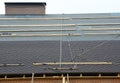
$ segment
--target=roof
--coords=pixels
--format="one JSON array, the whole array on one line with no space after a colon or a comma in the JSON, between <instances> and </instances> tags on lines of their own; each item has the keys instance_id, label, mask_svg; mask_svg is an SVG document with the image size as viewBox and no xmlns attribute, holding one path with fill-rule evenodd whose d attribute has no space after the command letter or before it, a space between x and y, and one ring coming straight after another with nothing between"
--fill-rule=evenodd
<instances>
[{"instance_id":1,"label":"roof","mask_svg":"<svg viewBox=\"0 0 120 83\"><path fill-rule=\"evenodd\" d=\"M111 41L106 44L96 47L96 46L101 44L104 41L83 41L79 42L77 41L71 42L72 56L68 45L68 42L63 42L62 53L62 62L73 62L73 64L69 65L62 65L62 68L69 68L67 69L57 69L61 67L58 65L47 65L47 63L54 63L59 62L60 52L59 41L9 41L0 42L0 63L4 65L0 67L0 74L29 74L33 72L36 73L79 73L77 72L86 73L102 73L114 73L112 72L116 73L120 72L119 68L120 68L119 62L120 64L119 57L120 59L119 53L120 55L119 49L120 51L120 47L119 45L120 41ZM75 65L74 62L97 62L112 62L112 64L105 64L104 63L98 64L81 64ZM32 63L42 63L42 65L39 65L37 66ZM12 67L12 64L23 64L21 65L13 65ZM95 47L97 48L94 48ZM91 51L88 51L89 50ZM84 52L86 53L83 53ZM7 65L8 64L10 65Z\"/></svg>"},{"instance_id":2,"label":"roof","mask_svg":"<svg viewBox=\"0 0 120 83\"><path fill-rule=\"evenodd\" d=\"M116 39L116 36L120 34L119 30L120 26L119 19L120 21L120 14L111 14L107 13L109 14L67 14L59 15L61 14L51 15L35 15L10 15L0 16L0 23L1 31L0 29L1 34L6 33L10 34L12 35L8 35L5 37L7 38L1 37L0 41L27 41L25 40L33 41L40 40L38 41L49 40L59 40L61 39L57 36L60 36L61 32L61 28L63 37L61 37L65 40L67 40L69 36L70 41L81 41L104 40L120 40L120 39L118 36ZM0 36L5 36L3 35L2 35ZM12 37L8 37L8 36L10 36Z\"/></svg>"},{"instance_id":3,"label":"roof","mask_svg":"<svg viewBox=\"0 0 120 83\"><path fill-rule=\"evenodd\" d=\"M38 16L31 15L27 15L17 16L19 15L11 16L5 16L1 15L0 18L0 70L0 74L29 74L34 72L35 73L99 73L119 73L120 71L120 60L119 62L120 54L120 45L119 47L120 39L119 34L120 28L120 14L114 13L110 14L62 14Z\"/></svg>"}]
</instances>

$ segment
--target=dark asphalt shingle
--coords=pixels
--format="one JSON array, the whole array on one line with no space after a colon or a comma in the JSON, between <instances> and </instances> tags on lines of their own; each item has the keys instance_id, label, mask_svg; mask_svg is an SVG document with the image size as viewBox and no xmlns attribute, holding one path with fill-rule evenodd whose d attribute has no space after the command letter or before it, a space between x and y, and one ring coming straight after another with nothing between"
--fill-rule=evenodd
<instances>
[{"instance_id":1,"label":"dark asphalt shingle","mask_svg":"<svg viewBox=\"0 0 120 83\"><path fill-rule=\"evenodd\" d=\"M21 73L33 73L31 72L40 73L56 73L56 71L50 69L58 67L60 66L49 66L45 65L39 66L33 66L32 63L35 62L59 62L60 52L59 41L8 41L2 42L1 40L0 45L0 62L1 64L13 63L21 63L25 65L23 66L15 66L7 67L9 66L0 67L0 74L4 74ZM120 41L110 41L103 45L96 47L98 48L93 49L91 49L105 41L73 41L69 44L71 44L72 54L73 52L74 61L79 62L87 62L91 61L96 62L104 62L104 61L114 63L111 65L77 65L78 70L57 70L61 72L61 73L64 72L120 72L120 65L118 65L120 62L120 55L119 57L120 51L120 46L119 45ZM62 57L62 61L65 62L70 62L71 60L70 50L68 46L68 42L63 41L62 50L63 50ZM81 54L81 49L84 49L84 52L89 49L90 51L87 52L82 55ZM69 66L65 66L66 67L71 68L75 65L67 65ZM63 67L64 69L64 65Z\"/></svg>"},{"instance_id":2,"label":"dark asphalt shingle","mask_svg":"<svg viewBox=\"0 0 120 83\"><path fill-rule=\"evenodd\" d=\"M60 41L61 37L60 36L52 37L54 36L46 37L4 37L6 36L0 37L0 64L6 64L11 63L9 64L18 63L16 64L21 63L25 65L23 66L0 66L0 74L20 74L39 73L68 73L66 72L81 73L86 72L91 73L102 72L107 73L116 72L120 72L120 43L120 39L119 35L115 34L117 35L95 35L69 36L63 36L62 39L63 40L62 45L62 61L65 62L75 61L76 62L106 62L112 62L113 64L111 65L62 65L63 68L72 68L76 66L77 70L52 70L52 68L58 68L59 66L60 65L54 66L43 65L41 66L33 66L32 63L35 62L59 62L60 56ZM59 29L63 28L68 29L76 29L73 31L63 31L62 33L65 34L75 34L96 33L103 33L101 32L108 33L119 33L120 31L120 30L113 30L93 31L83 31L79 29L84 28L88 28L86 29L95 28L120 28L120 14L115 13L117 14L67 14L63 15L59 14L40 16L28 16L30 15L24 16L6 16L0 15L0 25L38 25L65 24L87 24L87 26L78 26L80 25L74 26L67 26L60 27L62 26L58 26L52 27L54 26L38 27L6 27L0 26L0 30L20 30L47 29ZM12 34L61 34L61 32L62 31L54 31L50 32L9 32ZM55 20L32 20L34 19L29 20L25 20L27 18L52 18ZM103 23L108 23L108 24L112 23L116 23L118 24L110 25L98 25L92 26L94 25L88 25L92 23L93 24L97 23L99 24ZM12 20L3 19L5 18L17 18L16 20L10 19ZM58 20L61 19L62 18L67 18L67 20ZM19 18L23 18L24 20L18 20ZM0 34L4 33L1 31ZM55 18L59 18L59 19L55 19Z\"/></svg>"}]
</instances>

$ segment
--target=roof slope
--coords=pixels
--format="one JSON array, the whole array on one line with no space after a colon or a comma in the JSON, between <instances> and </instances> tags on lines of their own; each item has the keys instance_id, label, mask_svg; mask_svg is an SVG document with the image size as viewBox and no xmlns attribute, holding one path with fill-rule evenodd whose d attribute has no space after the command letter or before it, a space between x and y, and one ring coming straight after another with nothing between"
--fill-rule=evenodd
<instances>
[{"instance_id":1,"label":"roof slope","mask_svg":"<svg viewBox=\"0 0 120 83\"><path fill-rule=\"evenodd\" d=\"M106 73L117 72L115 73L120 72L119 67L120 69L120 60L119 62L120 54L120 45L119 47L120 40L120 36L119 38L120 32L120 14L83 14L85 15L78 14L70 15L64 14L66 15L56 15L34 16L0 16L0 74L28 74L33 72L36 73L66 73L70 72L75 73L79 72L84 73L86 72L91 73L102 72ZM35 65L38 63L40 65Z\"/></svg>"},{"instance_id":2,"label":"roof slope","mask_svg":"<svg viewBox=\"0 0 120 83\"><path fill-rule=\"evenodd\" d=\"M5 42L0 42L0 63L4 64L4 65L0 67L0 74L13 74L20 73L18 74L27 73L33 73L31 72L38 73L59 73L53 68L60 68L60 66L58 65L45 65L46 62L50 63L50 62L54 63L59 62L60 52L59 41L13 41L9 42L7 41ZM120 41L110 41L105 44L101 45L99 45L105 41L75 41L70 43L72 51L70 49L68 45L68 42L63 42L62 53L62 62L73 62L71 65L62 65L62 68L71 68L67 70L57 70L61 73L66 72L93 72L105 72L103 73L112 72L120 72L119 70L120 66L119 64L120 62L119 57L120 59L119 53L120 55L120 47L119 45ZM74 63L74 62L108 62L112 62L112 64L98 64L92 65L94 64L76 65ZM7 64L23 64L25 65L15 66L7 66ZM42 65L36 66L32 64L36 62L39 63L43 63ZM75 71L74 69L72 70L73 67L76 66L76 67ZM72 54L71 56L71 52L72 52Z\"/></svg>"}]
</instances>

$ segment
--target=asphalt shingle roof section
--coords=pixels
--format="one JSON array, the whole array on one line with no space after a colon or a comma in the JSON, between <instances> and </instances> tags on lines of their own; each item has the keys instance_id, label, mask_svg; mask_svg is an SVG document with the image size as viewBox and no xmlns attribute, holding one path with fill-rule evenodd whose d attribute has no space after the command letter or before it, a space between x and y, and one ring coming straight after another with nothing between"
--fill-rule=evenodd
<instances>
[{"instance_id":1,"label":"asphalt shingle roof section","mask_svg":"<svg viewBox=\"0 0 120 83\"><path fill-rule=\"evenodd\" d=\"M59 53L60 48L59 45L59 41L10 41L12 42L7 41L5 42L0 42L0 63L5 64L23 64L25 65L15 66L1 66L0 69L0 74L13 74L20 73L18 74L27 73L33 73L31 72L40 73L58 73L55 71L51 69L53 68L59 68L59 65L46 65L34 66L33 63L38 62L38 63L51 62L59 62ZM72 60L76 62L112 62L112 64L104 64L96 65L98 64L92 65L86 65L88 64L82 65L77 65L76 70L60 70L58 71L65 72L119 72L119 64L120 62L119 57L120 59L119 52L120 48L119 43L120 41L110 41L102 45L101 45L100 44L104 42L105 41L74 41L72 42L71 43L71 47L73 55L71 57L70 50L68 44L68 42L63 42L62 53L62 62L71 62ZM74 63L73 65L62 65L63 68L72 68L74 67ZM100 46L96 47L97 45L100 45ZM73 57L74 59L74 60L72 59ZM96 48L94 48L95 46ZM88 50L90 51L87 51ZM84 52L86 53L83 53Z\"/></svg>"},{"instance_id":2,"label":"asphalt shingle roof section","mask_svg":"<svg viewBox=\"0 0 120 83\"><path fill-rule=\"evenodd\" d=\"M66 73L70 72L75 73L81 72L81 73L85 72L92 73L100 72L107 73L120 72L120 59L120 50L120 45L119 47L120 39L120 14L114 14L76 14L50 15L39 16L29 15L23 16L25 15L17 16L0 16L0 74L29 74L34 72L35 73ZM92 63L99 62L107 62L112 64L76 64L78 65L72 64L68 65L64 64L62 66L63 69L60 69L60 65L48 65L43 63L54 63L61 61L60 60L60 41L62 41L62 62L67 62L65 63L74 62L94 62ZM32 63L42 63L44 64L42 65L36 66Z\"/></svg>"}]
</instances>

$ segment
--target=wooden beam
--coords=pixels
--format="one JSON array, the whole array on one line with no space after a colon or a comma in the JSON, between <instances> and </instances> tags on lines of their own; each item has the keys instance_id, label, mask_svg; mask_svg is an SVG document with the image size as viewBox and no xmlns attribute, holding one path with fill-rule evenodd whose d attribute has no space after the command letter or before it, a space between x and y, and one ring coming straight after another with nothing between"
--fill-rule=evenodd
<instances>
[{"instance_id":1,"label":"wooden beam","mask_svg":"<svg viewBox=\"0 0 120 83\"><path fill-rule=\"evenodd\" d=\"M80 65L97 65L95 64L100 65L105 65L109 64L108 65L113 63L111 62L60 62L62 63L58 62L43 62L41 63L34 63L32 64L36 66L43 65L61 65L59 64L66 65L75 65L73 64Z\"/></svg>"},{"instance_id":2,"label":"wooden beam","mask_svg":"<svg viewBox=\"0 0 120 83\"><path fill-rule=\"evenodd\" d=\"M67 26L65 27L70 26L76 26L76 24L46 24L42 25L43 24L39 25L0 25L0 28L4 28L2 27L6 28L10 27L9 28L13 27L17 28L18 27L56 27Z\"/></svg>"},{"instance_id":3,"label":"wooden beam","mask_svg":"<svg viewBox=\"0 0 120 83\"><path fill-rule=\"evenodd\" d=\"M95 31L108 30L120 30L120 28L82 28L79 30L88 31Z\"/></svg>"},{"instance_id":4,"label":"wooden beam","mask_svg":"<svg viewBox=\"0 0 120 83\"><path fill-rule=\"evenodd\" d=\"M102 16L98 17L79 17L65 18L60 17L62 18L55 18L57 17L51 18L45 18L47 17L43 18L39 18L41 17L35 18L0 18L0 20L69 20L73 19L71 20L82 19L111 19L120 18L120 16Z\"/></svg>"},{"instance_id":5,"label":"wooden beam","mask_svg":"<svg viewBox=\"0 0 120 83\"><path fill-rule=\"evenodd\" d=\"M76 24L76 26L103 26L116 25L120 25L120 23L85 23L83 24Z\"/></svg>"},{"instance_id":6,"label":"wooden beam","mask_svg":"<svg viewBox=\"0 0 120 83\"><path fill-rule=\"evenodd\" d=\"M23 75L23 79L24 78L27 76Z\"/></svg>"},{"instance_id":7,"label":"wooden beam","mask_svg":"<svg viewBox=\"0 0 120 83\"><path fill-rule=\"evenodd\" d=\"M102 33L104 32L98 33L90 32L92 33L84 33L84 35L120 35L120 33L110 32Z\"/></svg>"},{"instance_id":8,"label":"wooden beam","mask_svg":"<svg viewBox=\"0 0 120 83\"><path fill-rule=\"evenodd\" d=\"M120 18L120 16L101 16L97 17L99 16L95 17L96 16L92 17L75 17L77 18L73 17L72 19L111 19Z\"/></svg>"},{"instance_id":9,"label":"wooden beam","mask_svg":"<svg viewBox=\"0 0 120 83\"><path fill-rule=\"evenodd\" d=\"M43 78L47 77L45 76L47 75L43 74Z\"/></svg>"},{"instance_id":10,"label":"wooden beam","mask_svg":"<svg viewBox=\"0 0 120 83\"><path fill-rule=\"evenodd\" d=\"M0 35L0 37L32 37L37 36L35 37L39 36L37 37L41 36L39 37L43 36L44 37L49 36L47 37L52 36L81 36L81 34L12 34L10 35Z\"/></svg>"},{"instance_id":11,"label":"wooden beam","mask_svg":"<svg viewBox=\"0 0 120 83\"><path fill-rule=\"evenodd\" d=\"M101 74L99 74L98 77L101 77Z\"/></svg>"},{"instance_id":12,"label":"wooden beam","mask_svg":"<svg viewBox=\"0 0 120 83\"><path fill-rule=\"evenodd\" d=\"M118 74L118 77L120 77L120 74Z\"/></svg>"},{"instance_id":13,"label":"wooden beam","mask_svg":"<svg viewBox=\"0 0 120 83\"><path fill-rule=\"evenodd\" d=\"M77 29L29 29L31 30L27 29L29 30L0 30L0 32L46 32L59 31L75 31Z\"/></svg>"},{"instance_id":14,"label":"wooden beam","mask_svg":"<svg viewBox=\"0 0 120 83\"><path fill-rule=\"evenodd\" d=\"M0 20L69 20L71 18L0 18Z\"/></svg>"},{"instance_id":15,"label":"wooden beam","mask_svg":"<svg viewBox=\"0 0 120 83\"><path fill-rule=\"evenodd\" d=\"M0 67L5 66L24 66L24 64L0 64Z\"/></svg>"},{"instance_id":16,"label":"wooden beam","mask_svg":"<svg viewBox=\"0 0 120 83\"><path fill-rule=\"evenodd\" d=\"M7 79L7 75L6 74L4 78Z\"/></svg>"},{"instance_id":17,"label":"wooden beam","mask_svg":"<svg viewBox=\"0 0 120 83\"><path fill-rule=\"evenodd\" d=\"M62 77L62 83L66 83L66 81L65 77Z\"/></svg>"},{"instance_id":18,"label":"wooden beam","mask_svg":"<svg viewBox=\"0 0 120 83\"><path fill-rule=\"evenodd\" d=\"M83 77L82 73L81 72L80 77Z\"/></svg>"},{"instance_id":19,"label":"wooden beam","mask_svg":"<svg viewBox=\"0 0 120 83\"><path fill-rule=\"evenodd\" d=\"M116 25L120 25L120 23L86 23L82 24L47 24L41 25L43 24L39 25L0 25L0 28L4 28L3 27L5 28L8 27L6 28L10 27L8 28L13 27L17 27L15 28L20 27L58 27L65 26L63 27L74 26L103 26Z\"/></svg>"},{"instance_id":20,"label":"wooden beam","mask_svg":"<svg viewBox=\"0 0 120 83\"><path fill-rule=\"evenodd\" d=\"M31 83L34 83L34 73L32 73L32 76Z\"/></svg>"}]
</instances>

